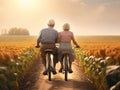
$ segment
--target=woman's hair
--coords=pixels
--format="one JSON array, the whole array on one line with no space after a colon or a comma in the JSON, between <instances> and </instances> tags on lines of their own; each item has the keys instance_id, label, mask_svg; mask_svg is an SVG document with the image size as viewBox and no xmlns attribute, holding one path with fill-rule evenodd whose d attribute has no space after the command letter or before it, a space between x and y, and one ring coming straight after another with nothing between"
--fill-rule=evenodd
<instances>
[{"instance_id":1,"label":"woman's hair","mask_svg":"<svg viewBox=\"0 0 120 90\"><path fill-rule=\"evenodd\" d=\"M63 30L68 31L69 31L70 27L71 26L67 23L66 22L63 26Z\"/></svg>"}]
</instances>

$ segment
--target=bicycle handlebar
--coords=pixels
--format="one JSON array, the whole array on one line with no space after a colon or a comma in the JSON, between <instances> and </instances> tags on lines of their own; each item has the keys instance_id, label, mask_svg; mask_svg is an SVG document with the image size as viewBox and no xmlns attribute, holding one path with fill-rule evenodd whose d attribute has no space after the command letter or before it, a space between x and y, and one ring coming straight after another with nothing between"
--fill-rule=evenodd
<instances>
[{"instance_id":1,"label":"bicycle handlebar","mask_svg":"<svg viewBox=\"0 0 120 90\"><path fill-rule=\"evenodd\" d=\"M76 46L73 48L80 48L80 46ZM36 45L36 46L34 47L39 48L41 47ZM58 46L57 44L56 46Z\"/></svg>"}]
</instances>

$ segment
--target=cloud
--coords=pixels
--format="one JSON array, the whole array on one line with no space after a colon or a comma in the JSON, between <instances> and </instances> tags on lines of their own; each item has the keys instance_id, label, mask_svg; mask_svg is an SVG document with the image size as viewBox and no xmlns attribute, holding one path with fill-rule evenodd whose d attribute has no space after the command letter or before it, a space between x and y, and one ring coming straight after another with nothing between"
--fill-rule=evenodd
<instances>
[{"instance_id":1,"label":"cloud","mask_svg":"<svg viewBox=\"0 0 120 90\"><path fill-rule=\"evenodd\" d=\"M97 7L96 8L93 12L93 14L97 17L101 17L106 11L106 7L103 5L101 5Z\"/></svg>"},{"instance_id":2,"label":"cloud","mask_svg":"<svg viewBox=\"0 0 120 90\"><path fill-rule=\"evenodd\" d=\"M73 5L76 4L74 5L79 5L81 7L82 6L86 6L86 3L82 0L68 0L69 3L70 1ZM63 2L64 2L64 1L63 0Z\"/></svg>"},{"instance_id":3,"label":"cloud","mask_svg":"<svg viewBox=\"0 0 120 90\"><path fill-rule=\"evenodd\" d=\"M102 20L104 20L104 15L106 15L107 9L107 7L103 5L98 5L100 6L95 6L95 7L91 9L92 8L86 8L88 9L84 10L85 14L83 16L84 19L82 20L89 23L91 22L94 23L98 22Z\"/></svg>"},{"instance_id":4,"label":"cloud","mask_svg":"<svg viewBox=\"0 0 120 90\"><path fill-rule=\"evenodd\" d=\"M84 2L80 2L80 3L82 6L86 6L88 5Z\"/></svg>"},{"instance_id":5,"label":"cloud","mask_svg":"<svg viewBox=\"0 0 120 90\"><path fill-rule=\"evenodd\" d=\"M70 0L73 2L78 2L82 0L80 0Z\"/></svg>"}]
</instances>

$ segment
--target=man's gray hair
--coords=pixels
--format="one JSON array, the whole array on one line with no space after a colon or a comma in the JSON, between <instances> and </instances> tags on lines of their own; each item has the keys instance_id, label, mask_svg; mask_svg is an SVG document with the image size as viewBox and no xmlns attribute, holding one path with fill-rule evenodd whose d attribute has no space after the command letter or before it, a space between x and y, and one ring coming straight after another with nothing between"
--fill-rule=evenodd
<instances>
[{"instance_id":1,"label":"man's gray hair","mask_svg":"<svg viewBox=\"0 0 120 90\"><path fill-rule=\"evenodd\" d=\"M48 23L48 25L55 25L55 21L52 19L50 19Z\"/></svg>"}]
</instances>

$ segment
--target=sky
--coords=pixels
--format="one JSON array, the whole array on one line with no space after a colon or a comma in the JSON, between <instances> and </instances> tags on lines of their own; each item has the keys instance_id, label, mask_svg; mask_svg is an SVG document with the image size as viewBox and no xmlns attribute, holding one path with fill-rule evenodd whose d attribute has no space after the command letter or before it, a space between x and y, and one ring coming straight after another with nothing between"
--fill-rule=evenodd
<instances>
[{"instance_id":1,"label":"sky","mask_svg":"<svg viewBox=\"0 0 120 90\"><path fill-rule=\"evenodd\" d=\"M6 29L8 30L13 27L17 27L26 28L29 30L31 35L38 35L41 29L47 27L48 20L50 19L54 19L56 24L55 25L55 29L59 30L57 31L59 32L63 30L62 27L64 23L69 23L70 25L70 30L76 35L120 35L120 0L0 0L0 30Z\"/></svg>"}]
</instances>

